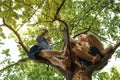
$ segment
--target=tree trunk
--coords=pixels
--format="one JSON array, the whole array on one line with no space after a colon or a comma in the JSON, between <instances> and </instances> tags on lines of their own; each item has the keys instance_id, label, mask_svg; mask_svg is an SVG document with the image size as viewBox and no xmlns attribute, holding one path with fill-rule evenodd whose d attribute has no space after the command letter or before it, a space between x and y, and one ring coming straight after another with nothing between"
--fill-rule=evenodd
<instances>
[{"instance_id":1,"label":"tree trunk","mask_svg":"<svg viewBox=\"0 0 120 80\"><path fill-rule=\"evenodd\" d=\"M91 76L90 78L88 74L86 71L79 68L80 69L76 69L75 74L74 72L73 79L71 80L91 80Z\"/></svg>"}]
</instances>

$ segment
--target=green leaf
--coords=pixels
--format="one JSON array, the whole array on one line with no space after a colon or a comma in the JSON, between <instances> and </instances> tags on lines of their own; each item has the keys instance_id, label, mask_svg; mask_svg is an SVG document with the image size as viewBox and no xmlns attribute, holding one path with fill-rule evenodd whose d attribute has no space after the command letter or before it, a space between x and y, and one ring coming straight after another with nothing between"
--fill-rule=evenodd
<instances>
[{"instance_id":1,"label":"green leaf","mask_svg":"<svg viewBox=\"0 0 120 80\"><path fill-rule=\"evenodd\" d=\"M0 12L0 18L4 18L6 15L6 13L4 12Z\"/></svg>"},{"instance_id":2,"label":"green leaf","mask_svg":"<svg viewBox=\"0 0 120 80\"><path fill-rule=\"evenodd\" d=\"M0 32L2 32L3 31L1 27L0 28Z\"/></svg>"},{"instance_id":3,"label":"green leaf","mask_svg":"<svg viewBox=\"0 0 120 80\"><path fill-rule=\"evenodd\" d=\"M5 34L2 32L0 32L0 38L1 36L4 40L6 38Z\"/></svg>"},{"instance_id":4,"label":"green leaf","mask_svg":"<svg viewBox=\"0 0 120 80\"><path fill-rule=\"evenodd\" d=\"M4 43L2 42L0 42L1 45L4 45Z\"/></svg>"},{"instance_id":5,"label":"green leaf","mask_svg":"<svg viewBox=\"0 0 120 80\"><path fill-rule=\"evenodd\" d=\"M9 51L11 50L7 49L6 50L2 50L1 54L5 54L6 56L10 56Z\"/></svg>"}]
</instances>

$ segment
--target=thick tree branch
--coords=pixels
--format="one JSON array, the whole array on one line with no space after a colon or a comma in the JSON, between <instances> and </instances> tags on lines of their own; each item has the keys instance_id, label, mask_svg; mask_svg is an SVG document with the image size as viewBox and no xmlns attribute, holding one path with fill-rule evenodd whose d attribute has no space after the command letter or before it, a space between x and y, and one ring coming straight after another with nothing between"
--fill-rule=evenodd
<instances>
[{"instance_id":1,"label":"thick tree branch","mask_svg":"<svg viewBox=\"0 0 120 80\"><path fill-rule=\"evenodd\" d=\"M68 24L64 21L59 19L55 19L64 24L67 37L68 47L68 48L70 52L70 56L72 61L74 60L73 57L72 48L71 47L70 40L69 31Z\"/></svg>"},{"instance_id":2,"label":"thick tree branch","mask_svg":"<svg viewBox=\"0 0 120 80\"><path fill-rule=\"evenodd\" d=\"M23 62L29 60L34 60L35 62L42 63L53 66L54 67L59 70L62 74L66 76L67 73L61 68L57 66L54 65L47 60L43 58L39 58L39 60L28 58L30 57L25 57L27 58L24 58L15 63L9 65L0 70L0 72L1 72L11 67L18 65Z\"/></svg>"},{"instance_id":3,"label":"thick tree branch","mask_svg":"<svg viewBox=\"0 0 120 80\"><path fill-rule=\"evenodd\" d=\"M100 62L94 65L92 65L86 69L86 72L91 73L95 70L97 70L98 67L105 67L100 65L106 64L105 63L109 60L107 59L111 59L110 58L114 53L116 49L120 46L120 42L119 42L115 44L112 51L109 51L106 56L102 59L101 60Z\"/></svg>"},{"instance_id":4,"label":"thick tree branch","mask_svg":"<svg viewBox=\"0 0 120 80\"><path fill-rule=\"evenodd\" d=\"M58 18L59 13L61 9L65 2L65 0L63 0L59 7L58 8L54 17L53 21L57 20L62 23L64 24L66 32L67 38L68 46L70 53L71 62L75 62L72 60L74 60L72 56L73 56L72 51L72 50L69 37L69 33L68 24L64 21Z\"/></svg>"},{"instance_id":5,"label":"thick tree branch","mask_svg":"<svg viewBox=\"0 0 120 80\"><path fill-rule=\"evenodd\" d=\"M70 58L71 62L71 66L70 70L67 71L69 72L63 72L65 73L64 76L65 76L67 80L71 80L73 73L75 64L74 66L74 60L75 60L73 56L74 56L72 50L70 42L69 30L68 25L66 22L60 19L57 18L55 19L64 24L65 28L64 27L65 31L64 29L65 33L64 36L65 34L67 38L65 39L67 39L66 42L67 43L70 55L68 57ZM66 74L67 74L67 75L66 76Z\"/></svg>"},{"instance_id":6,"label":"thick tree branch","mask_svg":"<svg viewBox=\"0 0 120 80\"><path fill-rule=\"evenodd\" d=\"M17 31L16 31L9 25L5 22L5 18L3 18L3 25L5 26L12 31L13 31L13 32L17 37L19 41L20 44L25 51L27 54L28 52L28 50L24 44L20 36Z\"/></svg>"},{"instance_id":7,"label":"thick tree branch","mask_svg":"<svg viewBox=\"0 0 120 80\"><path fill-rule=\"evenodd\" d=\"M24 58L22 59L17 62L13 64L9 65L2 69L0 71L1 72L9 68L19 64L22 62L29 60L31 58Z\"/></svg>"},{"instance_id":8,"label":"thick tree branch","mask_svg":"<svg viewBox=\"0 0 120 80\"><path fill-rule=\"evenodd\" d=\"M40 56L39 60L33 59L32 60L36 61L34 62L42 63L53 66L54 67L58 70L65 76L67 76L67 72L60 67L58 66L56 66L49 62L48 60L41 57Z\"/></svg>"}]
</instances>

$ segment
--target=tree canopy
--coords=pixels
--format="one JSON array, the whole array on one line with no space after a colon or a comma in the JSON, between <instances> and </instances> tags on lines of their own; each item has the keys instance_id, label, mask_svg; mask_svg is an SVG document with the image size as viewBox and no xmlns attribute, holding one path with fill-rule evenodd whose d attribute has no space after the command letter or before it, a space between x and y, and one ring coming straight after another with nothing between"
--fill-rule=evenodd
<instances>
[{"instance_id":1,"label":"tree canopy","mask_svg":"<svg viewBox=\"0 0 120 80\"><path fill-rule=\"evenodd\" d=\"M116 0L0 0L0 45L1 51L0 56L3 55L7 56L0 62L0 69L1 67L0 73L0 77L2 77L6 80L17 80L15 79L22 80L34 80L32 79L41 80L63 80L63 75L56 69L55 68L48 65L42 63L38 63L31 60L27 57L27 54L30 48L35 42L36 37L45 29L49 29L49 33L48 36L51 37L53 42L51 44L53 50L62 50L64 47L63 35L60 30L66 29L72 36L74 36L80 33L87 31L94 34L100 38L100 39L104 44L104 46L108 46L110 44L114 45L117 41L120 41L120 5L120 1ZM116 68L117 67L113 67L110 71L110 75L105 72L94 72L93 77L99 80L102 80L104 77L104 80L108 80L108 78L111 80L116 80L116 78L120 79L120 74ZM14 51L14 53L10 54L11 49L9 48L2 48L7 44L3 41L6 40L10 40L13 39L15 44L16 43L15 47L17 47L17 49L12 48ZM19 60L17 61L11 61L11 56L16 54L20 55L19 56ZM117 59L120 58L120 49L118 48L115 53L115 56ZM7 42L8 46L9 46L13 45L8 43ZM7 34L6 31L11 31ZM4 65L3 68L1 65Z\"/></svg>"}]
</instances>

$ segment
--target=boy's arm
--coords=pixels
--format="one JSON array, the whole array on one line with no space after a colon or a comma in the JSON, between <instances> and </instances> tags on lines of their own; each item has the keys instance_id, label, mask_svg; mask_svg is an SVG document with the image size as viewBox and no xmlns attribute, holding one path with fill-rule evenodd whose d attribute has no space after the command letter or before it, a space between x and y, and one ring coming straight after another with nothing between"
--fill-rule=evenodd
<instances>
[{"instance_id":1,"label":"boy's arm","mask_svg":"<svg viewBox=\"0 0 120 80\"><path fill-rule=\"evenodd\" d=\"M42 31L42 35L44 35L48 33L48 30L46 28L43 33Z\"/></svg>"},{"instance_id":2,"label":"boy's arm","mask_svg":"<svg viewBox=\"0 0 120 80\"><path fill-rule=\"evenodd\" d=\"M39 42L39 40L43 38L46 33L47 35L48 31L46 28L36 39L37 42Z\"/></svg>"}]
</instances>

